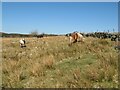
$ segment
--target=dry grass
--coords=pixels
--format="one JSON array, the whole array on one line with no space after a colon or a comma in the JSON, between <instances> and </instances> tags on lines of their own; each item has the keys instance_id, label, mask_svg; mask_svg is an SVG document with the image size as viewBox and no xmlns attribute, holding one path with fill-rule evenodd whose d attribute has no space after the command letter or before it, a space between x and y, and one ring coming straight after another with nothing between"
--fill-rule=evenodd
<instances>
[{"instance_id":1,"label":"dry grass","mask_svg":"<svg viewBox=\"0 0 120 90\"><path fill-rule=\"evenodd\" d=\"M95 38L87 38L85 39L85 43L79 43L81 42L76 43L71 46L68 45L69 42L67 37L61 36L57 36L55 37L45 37L40 39L34 38L26 38L27 44L26 42L27 47L23 48L19 48L19 39L21 38L3 38L2 42L3 44L2 51L3 49L2 56L2 74L3 84L2 82L3 87L8 88L6 87L17 88L69 88L117 88L118 86L118 53L113 47L115 42L111 42L109 39L103 40Z\"/></svg>"}]
</instances>

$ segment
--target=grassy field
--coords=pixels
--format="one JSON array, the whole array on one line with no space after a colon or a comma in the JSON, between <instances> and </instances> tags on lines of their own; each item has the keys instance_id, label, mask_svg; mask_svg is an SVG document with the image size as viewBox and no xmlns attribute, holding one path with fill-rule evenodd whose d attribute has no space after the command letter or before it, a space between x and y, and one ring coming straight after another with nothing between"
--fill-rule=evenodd
<instances>
[{"instance_id":1,"label":"grassy field","mask_svg":"<svg viewBox=\"0 0 120 90\"><path fill-rule=\"evenodd\" d=\"M2 83L3 87L8 88L60 88L117 88L118 86L118 51L113 48L114 44L116 43L110 41L110 39L103 39L105 40L90 37L85 39L85 43L81 43L79 42L75 43L71 46L68 45L69 42L67 37L61 36L57 36L55 37L34 38L26 38L26 43L27 47L23 48L20 48L19 43L20 38L3 38L2 44L3 42L2 50L3 48L2 55Z\"/></svg>"}]
</instances>

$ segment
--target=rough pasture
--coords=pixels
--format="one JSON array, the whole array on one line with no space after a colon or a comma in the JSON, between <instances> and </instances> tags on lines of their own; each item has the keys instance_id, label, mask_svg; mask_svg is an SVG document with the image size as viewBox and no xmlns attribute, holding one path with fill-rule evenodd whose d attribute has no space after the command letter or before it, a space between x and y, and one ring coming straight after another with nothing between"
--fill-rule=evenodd
<instances>
[{"instance_id":1,"label":"rough pasture","mask_svg":"<svg viewBox=\"0 0 120 90\"><path fill-rule=\"evenodd\" d=\"M26 47L24 48L20 48L19 46L19 42L20 38L3 38L2 41L2 72L2 86L8 88L6 87L13 88L65 88L116 88L118 87L118 51L117 51L112 47L116 44L109 39L101 39L89 37L85 39L85 43L81 43L79 42L75 43L71 46L67 45L69 44L69 40L67 37L63 36L54 36L54 37L32 38L25 38L26 42Z\"/></svg>"}]
</instances>

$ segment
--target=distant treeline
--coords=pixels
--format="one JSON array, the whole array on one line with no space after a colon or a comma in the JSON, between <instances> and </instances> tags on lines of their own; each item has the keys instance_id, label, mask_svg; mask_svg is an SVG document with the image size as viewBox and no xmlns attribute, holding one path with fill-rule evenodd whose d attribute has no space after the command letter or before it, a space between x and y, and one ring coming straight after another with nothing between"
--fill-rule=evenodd
<instances>
[{"instance_id":1,"label":"distant treeline","mask_svg":"<svg viewBox=\"0 0 120 90\"><path fill-rule=\"evenodd\" d=\"M14 37L12 38L17 37L33 37L46 36L59 36L55 34L40 34L36 35L28 34L20 34L10 33L12 34L4 33L0 32L0 37Z\"/></svg>"},{"instance_id":2,"label":"distant treeline","mask_svg":"<svg viewBox=\"0 0 120 90\"><path fill-rule=\"evenodd\" d=\"M44 34L46 33L38 34L21 34L9 33L11 34L0 32L0 37L13 37L11 38L18 37L37 37L38 38L50 36L61 36L57 34ZM81 33L83 36L88 37L92 37L105 38L110 38L115 35L118 36L120 36L120 33L113 33L99 32L96 32L92 33L88 33L84 34L86 33ZM64 35L68 36L70 34L68 33Z\"/></svg>"}]
</instances>

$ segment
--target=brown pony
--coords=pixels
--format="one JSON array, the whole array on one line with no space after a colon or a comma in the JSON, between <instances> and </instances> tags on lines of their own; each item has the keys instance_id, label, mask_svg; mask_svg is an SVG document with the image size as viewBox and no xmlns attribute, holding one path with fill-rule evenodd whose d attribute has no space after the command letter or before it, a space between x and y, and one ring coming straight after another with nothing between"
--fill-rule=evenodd
<instances>
[{"instance_id":1,"label":"brown pony","mask_svg":"<svg viewBox=\"0 0 120 90\"><path fill-rule=\"evenodd\" d=\"M72 32L74 33L71 33L69 37L70 43L70 44L78 42L84 42L84 38L81 34L77 32Z\"/></svg>"}]
</instances>

